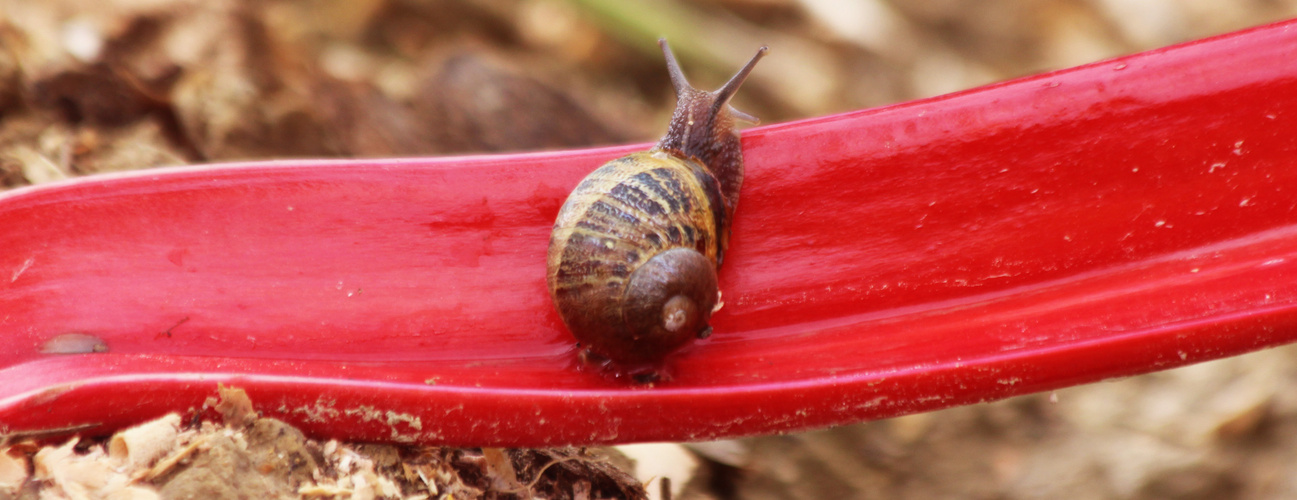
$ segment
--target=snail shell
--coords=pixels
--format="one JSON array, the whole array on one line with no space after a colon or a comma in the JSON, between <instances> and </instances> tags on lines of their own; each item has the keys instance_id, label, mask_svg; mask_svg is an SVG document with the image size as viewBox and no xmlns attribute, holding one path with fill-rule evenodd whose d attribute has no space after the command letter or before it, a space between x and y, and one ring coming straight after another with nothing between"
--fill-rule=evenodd
<instances>
[{"instance_id":1,"label":"snail shell","mask_svg":"<svg viewBox=\"0 0 1297 500\"><path fill-rule=\"evenodd\" d=\"M575 337L592 352L624 366L656 364L694 338L710 334L709 318L718 300L717 271L728 243L729 229L743 177L742 154L734 119L756 120L729 107L729 100L766 50L765 46L722 88L711 93L690 87L665 41L660 41L678 100L668 132L654 148L611 161L587 176L568 197L556 220L549 244L547 286L563 321Z\"/></svg>"}]
</instances>

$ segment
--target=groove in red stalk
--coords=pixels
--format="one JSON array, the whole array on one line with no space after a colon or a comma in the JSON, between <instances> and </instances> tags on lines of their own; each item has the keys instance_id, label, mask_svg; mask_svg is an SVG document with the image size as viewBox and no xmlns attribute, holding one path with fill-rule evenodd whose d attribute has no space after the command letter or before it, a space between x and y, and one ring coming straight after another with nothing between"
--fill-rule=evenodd
<instances>
[{"instance_id":1,"label":"groove in red stalk","mask_svg":"<svg viewBox=\"0 0 1297 500\"><path fill-rule=\"evenodd\" d=\"M558 205L581 177L608 159L645 146L551 153L436 159L274 162L144 171L16 190L0 198L0 432L24 432L75 426L102 431L201 403L221 382L246 388L260 410L322 437L511 446L703 439L796 430L952 406L1177 366L1297 340L1297 65L1297 23L1291 22L913 103L749 130L744 136L748 175L721 281L726 307L714 317L715 334L677 355L673 380L648 389L575 370L575 350L550 303L544 285L545 246ZM97 338L108 351L57 355L43 350L92 350Z\"/></svg>"}]
</instances>

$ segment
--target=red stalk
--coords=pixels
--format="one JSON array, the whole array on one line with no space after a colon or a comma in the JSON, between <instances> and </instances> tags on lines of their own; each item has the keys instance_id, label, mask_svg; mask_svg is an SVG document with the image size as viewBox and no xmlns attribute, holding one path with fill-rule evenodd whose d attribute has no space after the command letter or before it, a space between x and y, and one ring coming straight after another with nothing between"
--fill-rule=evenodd
<instances>
[{"instance_id":1,"label":"red stalk","mask_svg":"<svg viewBox=\"0 0 1297 500\"><path fill-rule=\"evenodd\" d=\"M75 426L99 432L200 404L222 383L246 388L260 410L324 437L510 446L706 439L804 429L948 407L1179 366L1297 340L1297 64L1297 21L922 101L751 130L743 134L749 173L721 280L726 307L714 317L715 334L676 356L673 380L650 388L607 380L575 369L575 351L548 299L543 266L549 227L566 192L601 162L644 146L550 153L434 159L268 162L141 171L10 191L0 202L0 432L28 432ZM50 338L80 332L103 340L107 353L42 354Z\"/></svg>"}]
</instances>

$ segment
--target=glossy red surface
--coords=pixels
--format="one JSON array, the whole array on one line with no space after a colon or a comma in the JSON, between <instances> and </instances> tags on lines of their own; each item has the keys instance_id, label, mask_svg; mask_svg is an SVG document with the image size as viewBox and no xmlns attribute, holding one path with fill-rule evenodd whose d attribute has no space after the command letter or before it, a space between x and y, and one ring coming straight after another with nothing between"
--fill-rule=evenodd
<instances>
[{"instance_id":1,"label":"glossy red surface","mask_svg":"<svg viewBox=\"0 0 1297 500\"><path fill-rule=\"evenodd\" d=\"M1297 64L1297 24L1292 22L918 102L750 130L744 136L749 173L721 280L726 306L714 319L715 333L673 359L674 380L648 388L576 370L575 351L548 299L543 266L549 227L564 196L587 171L636 147L540 154L404 160L296 161L156 170L15 190L0 197L0 430L13 433L76 426L102 431L201 404L221 382L246 388L260 410L324 437L505 446L704 439L797 430L935 409L1178 366L1297 340ZM107 352L51 354L51 339L72 332L102 340ZM63 337L75 348L88 337Z\"/></svg>"}]
</instances>

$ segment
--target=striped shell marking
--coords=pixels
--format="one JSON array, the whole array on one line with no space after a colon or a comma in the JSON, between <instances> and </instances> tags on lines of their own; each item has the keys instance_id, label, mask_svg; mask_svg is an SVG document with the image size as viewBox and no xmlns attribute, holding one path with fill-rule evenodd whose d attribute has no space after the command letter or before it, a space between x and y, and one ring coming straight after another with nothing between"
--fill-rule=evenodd
<instances>
[{"instance_id":1,"label":"striped shell marking","mask_svg":"<svg viewBox=\"0 0 1297 500\"><path fill-rule=\"evenodd\" d=\"M567 327L582 342L597 353L621 363L653 362L698 335L698 331L673 331L636 325L635 300L631 285L632 277L654 272L648 261L673 249L691 249L707 261L696 266L693 277L679 277L699 282L696 286L710 287L710 291L692 292L700 300L697 306L705 324L715 303L715 268L726 243L725 204L717 181L701 164L658 150L633 154L610 162L583 179L559 212L549 246L547 283ZM659 309L641 314L657 320L661 305L642 305ZM668 257L701 260L678 251ZM683 291L674 289L661 292L667 299ZM661 328L671 318L650 322ZM653 279L643 275L639 281Z\"/></svg>"}]
</instances>

